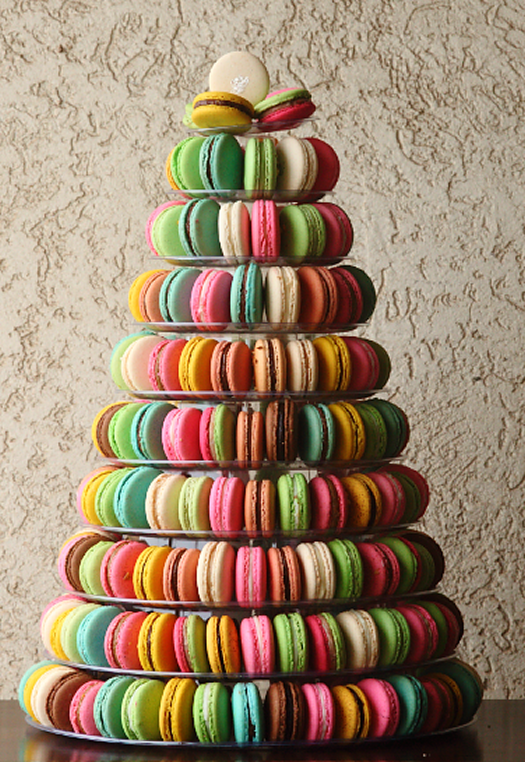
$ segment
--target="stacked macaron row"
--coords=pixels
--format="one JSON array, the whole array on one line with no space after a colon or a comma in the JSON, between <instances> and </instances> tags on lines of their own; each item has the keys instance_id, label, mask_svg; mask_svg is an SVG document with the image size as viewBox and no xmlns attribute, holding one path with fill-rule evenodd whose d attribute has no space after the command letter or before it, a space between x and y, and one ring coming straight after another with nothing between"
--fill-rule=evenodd
<instances>
[{"instance_id":1,"label":"stacked macaron row","mask_svg":"<svg viewBox=\"0 0 525 762\"><path fill-rule=\"evenodd\" d=\"M172 261L184 263L189 259L198 258L224 260L229 264L240 264L252 259L263 264L275 263L279 260L293 264L312 260L321 264L332 264L347 256L353 244L353 229L351 221L342 208L331 202L319 202L279 205L272 200L256 199L250 207L241 200L219 203L213 199L204 198L191 201L170 201L158 206L150 216L146 228L146 240L154 255Z\"/></svg>"},{"instance_id":2,"label":"stacked macaron row","mask_svg":"<svg viewBox=\"0 0 525 762\"><path fill-rule=\"evenodd\" d=\"M205 192L207 196L228 197L235 191L242 191L246 198L251 200L279 198L291 201L320 199L326 191L331 191L338 180L340 167L338 156L331 146L318 138L299 138L289 135L279 140L267 137L248 137L244 148L233 134L218 132L208 137L192 136L185 138L172 149L166 163L166 174L171 187L187 197L198 196Z\"/></svg>"},{"instance_id":3,"label":"stacked macaron row","mask_svg":"<svg viewBox=\"0 0 525 762\"><path fill-rule=\"evenodd\" d=\"M185 473L162 471L148 466L130 467L102 466L89 473L82 481L77 491L77 508L84 521L92 525L186 533L189 537L208 532L234 538L246 532L249 537L272 537L277 533L292 534L296 537L309 530L334 533L355 532L413 523L422 517L428 505L428 487L425 479L414 470L400 464L392 464L377 471L340 476L332 473L321 473L308 480L303 473L282 473L273 477L244 480L237 476L212 477L208 475L191 476Z\"/></svg>"},{"instance_id":4,"label":"stacked macaron row","mask_svg":"<svg viewBox=\"0 0 525 762\"><path fill-rule=\"evenodd\" d=\"M196 613L180 614L165 612L125 611L121 607L82 602L81 598L61 596L48 606L41 620L42 640L49 654L65 662L107 669L185 674L242 674L246 676L270 676L281 673L337 673L342 670L365 671L403 665L416 665L453 654L463 632L462 618L455 606L443 596L419 598L417 603L403 602L391 607L347 610L338 613L327 611L304 615L298 612L280 613L270 618L265 614L244 617L239 621L226 614L205 619Z\"/></svg>"},{"instance_id":5,"label":"stacked macaron row","mask_svg":"<svg viewBox=\"0 0 525 762\"><path fill-rule=\"evenodd\" d=\"M172 324L189 329L222 331L228 327L241 328L260 326L274 330L301 326L313 329L347 330L351 326L368 321L377 302L375 288L369 276L360 268L350 265L327 267L304 265L298 268L273 266L264 270L254 262L236 267L233 274L226 269L179 267L172 270L159 270L147 271L136 278L129 290L128 298L130 310L134 318L140 322L158 323L167 328Z\"/></svg>"},{"instance_id":6,"label":"stacked macaron row","mask_svg":"<svg viewBox=\"0 0 525 762\"><path fill-rule=\"evenodd\" d=\"M251 744L306 741L377 739L430 733L464 724L471 721L482 699L482 686L478 673L462 661L455 659L421 671L417 676L397 673L383 677L366 677L354 683L331 686L323 682L305 683L278 680L271 683L265 694L262 687L252 682L237 682L231 687L221 682L206 682L199 685L190 677L167 680L116 675L108 680L94 679L88 672L44 661L32 666L23 676L19 690L19 701L23 710L40 726L88 736L136 741L157 741L210 744Z\"/></svg>"},{"instance_id":7,"label":"stacked macaron row","mask_svg":"<svg viewBox=\"0 0 525 762\"><path fill-rule=\"evenodd\" d=\"M67 590L102 598L171 602L257 605L269 602L292 602L330 600L354 600L360 598L384 598L431 590L440 582L444 571L443 555L437 543L425 534L415 531L383 535L379 540L359 541L338 538L326 542L318 540L267 548L243 544L236 548L230 541L205 541L200 548L190 548L150 545L140 540L126 539L97 530L82 530L65 541L58 555L58 573Z\"/></svg>"},{"instance_id":8,"label":"stacked macaron row","mask_svg":"<svg viewBox=\"0 0 525 762\"><path fill-rule=\"evenodd\" d=\"M390 375L390 359L385 349L377 343L363 338L333 335L316 337L313 341L307 338L283 340L279 338L257 339L250 344L242 340L219 340L198 335L191 338L165 338L158 334L141 332L130 335L119 341L113 351L110 366L112 377L119 388L126 391L138 392L141 398L149 392L169 392L169 398L176 398L178 391L181 399L211 396L224 398L245 399L248 392L253 391L251 398L256 399L285 392L300 393L308 392L337 393L338 399L342 396L356 396L384 387Z\"/></svg>"},{"instance_id":9,"label":"stacked macaron row","mask_svg":"<svg viewBox=\"0 0 525 762\"><path fill-rule=\"evenodd\" d=\"M168 463L185 467L206 463L212 466L239 468L260 468L264 461L290 463L299 457L306 465L337 464L347 468L350 461L378 461L395 458L403 451L409 439L409 427L405 413L394 403L379 398L353 404L346 402L300 404L287 399L269 401L264 412L245 408L238 413L224 403L202 408L196 406L176 407L172 402L118 402L105 406L95 417L92 427L93 442L102 455L132 464L143 461L159 464Z\"/></svg>"}]
</instances>

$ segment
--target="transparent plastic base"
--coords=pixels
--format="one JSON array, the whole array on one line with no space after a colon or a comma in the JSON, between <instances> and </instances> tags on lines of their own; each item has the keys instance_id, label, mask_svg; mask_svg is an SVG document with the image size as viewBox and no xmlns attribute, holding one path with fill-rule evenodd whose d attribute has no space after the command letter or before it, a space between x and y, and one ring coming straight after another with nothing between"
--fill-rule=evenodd
<instances>
[{"instance_id":1,"label":"transparent plastic base","mask_svg":"<svg viewBox=\"0 0 525 762\"><path fill-rule=\"evenodd\" d=\"M163 741L148 741L110 738L102 736L92 736L79 734L41 725L33 721L30 717L26 715L26 721L31 727L49 733L81 741L90 741L136 747L173 747L217 750L221 749L228 750L251 749L255 750L274 749L304 750L310 748L320 750L327 748L333 748L376 743L389 743L427 737L438 736L464 729L470 726L476 721L476 717L467 723L428 734L416 734L409 736L397 736L377 738L368 738L351 740L333 739L322 741L310 741L302 740L271 742L265 741L259 744L241 744L231 741L224 743L211 744L197 741L185 742ZM138 758L134 755L134 759Z\"/></svg>"}]
</instances>

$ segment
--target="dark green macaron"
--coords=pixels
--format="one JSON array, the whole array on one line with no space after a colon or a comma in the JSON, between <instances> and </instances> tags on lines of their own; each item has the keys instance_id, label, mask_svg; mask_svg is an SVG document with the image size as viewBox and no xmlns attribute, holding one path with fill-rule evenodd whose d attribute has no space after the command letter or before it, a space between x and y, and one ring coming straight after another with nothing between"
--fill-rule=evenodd
<instances>
[{"instance_id":1,"label":"dark green macaron","mask_svg":"<svg viewBox=\"0 0 525 762\"><path fill-rule=\"evenodd\" d=\"M387 608L372 608L368 612L373 618L378 630L380 652L378 666L388 666L399 665L404 663L408 655L410 647L410 632L408 624L405 618L400 612L395 609Z\"/></svg>"},{"instance_id":2,"label":"dark green macaron","mask_svg":"<svg viewBox=\"0 0 525 762\"><path fill-rule=\"evenodd\" d=\"M388 430L384 419L381 413L376 407L369 403L356 403L355 406L362 420L365 430L365 448L362 457L363 460L374 460L381 459L386 456L388 441Z\"/></svg>"},{"instance_id":3,"label":"dark green macaron","mask_svg":"<svg viewBox=\"0 0 525 762\"><path fill-rule=\"evenodd\" d=\"M387 435L387 441L384 456L386 458L397 457L405 447L408 441L409 435L408 421L403 411L396 405L390 401L379 399L372 399L367 404L374 406L380 413L385 423Z\"/></svg>"}]
</instances>

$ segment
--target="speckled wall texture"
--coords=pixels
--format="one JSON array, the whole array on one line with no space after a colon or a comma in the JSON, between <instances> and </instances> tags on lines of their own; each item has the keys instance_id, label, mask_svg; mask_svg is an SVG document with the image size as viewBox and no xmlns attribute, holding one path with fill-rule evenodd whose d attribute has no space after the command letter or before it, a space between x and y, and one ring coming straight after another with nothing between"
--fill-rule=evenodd
<instances>
[{"instance_id":1,"label":"speckled wall texture","mask_svg":"<svg viewBox=\"0 0 525 762\"><path fill-rule=\"evenodd\" d=\"M133 328L127 309L127 288L136 275L151 265L143 230L149 212L169 196L163 172L167 153L185 135L180 121L185 103L206 86L210 63L227 50L248 48L266 61L274 89L303 82L312 92L320 118L310 130L332 143L341 157L342 175L334 200L347 209L355 224L353 259L372 275L379 289L379 306L365 334L388 346L394 366L389 396L408 411L413 431L407 460L431 481L432 499L424 527L442 544L448 564L442 588L461 605L467 626L461 653L482 673L490 697L525 697L524 649L525 565L523 550L524 414L524 142L525 10L522 0L371 0L272 2L265 0L157 0L156 4L137 0L0 0L0 117L1 233L0 454L2 459L0 588L3 697L13 697L20 673L42 654L37 622L43 606L61 590L54 566L60 544L78 525L74 496L80 480L99 463L89 436L95 411L118 396L107 373L111 347Z\"/></svg>"}]
</instances>

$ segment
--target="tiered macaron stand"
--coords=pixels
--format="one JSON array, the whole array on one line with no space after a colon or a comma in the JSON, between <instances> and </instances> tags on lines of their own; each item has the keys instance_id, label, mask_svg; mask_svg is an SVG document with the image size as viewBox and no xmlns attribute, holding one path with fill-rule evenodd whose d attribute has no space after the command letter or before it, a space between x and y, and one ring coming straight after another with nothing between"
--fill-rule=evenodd
<instances>
[{"instance_id":1,"label":"tiered macaron stand","mask_svg":"<svg viewBox=\"0 0 525 762\"><path fill-rule=\"evenodd\" d=\"M227 613L238 621L243 617L266 613L271 617L280 612L297 611L304 615L317 612L338 612L352 608L395 605L396 596L381 600L373 599L312 600L256 603L247 605L234 602L223 604L196 601L183 603L86 596L86 600L119 605L126 609L167 610L182 614L186 612ZM243 544L260 545L266 549L273 545L295 544L299 542L319 540L327 541L338 536L361 541L398 530L404 527L376 527L361 533L346 529L317 532L311 529L288 534L278 529L269 537L257 532L238 531L233 538L227 533L221 538L216 532L113 528L106 528L124 537L140 538L150 543L201 547L208 540L226 539L236 548ZM297 460L288 463L264 462L256 469L247 469L236 462L222 463L219 468L215 462L186 463L131 461L116 463L125 466L151 465L160 470L228 475L240 475L242 479L261 477L274 478L286 470L301 470L308 480L322 471L344 474L381 467L385 462L366 462L322 463L312 466ZM322 681L330 685L356 682L364 676L383 676L388 668L361 671L341 670L326 673L313 672L261 674L212 674L164 673L139 671L125 673L141 677L166 678L176 676L192 677L198 681L220 681L229 685L239 681L257 681L263 695L270 681L288 680L300 683ZM157 323L143 326L172 338L176 334L183 336L200 332L206 328L206 336L234 339L241 338L250 343L250 334L266 338L278 336L282 338L312 337L314 332L294 326L277 327L264 323L247 327L231 324L215 332L213 326L178 325ZM272 398L271 393L248 392L240 399L232 393L139 392L132 395L140 399L176 401L180 405L226 403L236 409L262 409ZM297 406L307 402L330 402L343 399L355 400L375 393L371 390L368 394L351 392L284 392L274 396L291 398ZM223 260L206 261L196 259L169 263L190 266L232 267ZM79 663L78 667L102 679L125 672L109 668L93 668ZM333 331L340 334L353 330L355 326L323 326L315 335ZM241 191L229 194L211 195L220 202L246 198ZM312 741L265 743L258 746L310 746ZM89 736L92 740L135 744L143 742ZM439 593L429 592L403 595L401 600L417 599L418 595L439 597ZM407 671L413 674L420 665L392 667L390 671ZM334 738L319 745L347 744L352 742ZM172 742L144 742L155 745L179 745ZM268 264L295 264L282 259ZM238 747L231 740L222 747ZM197 740L186 745L203 747ZM62 732L46 727L49 732Z\"/></svg>"}]
</instances>

